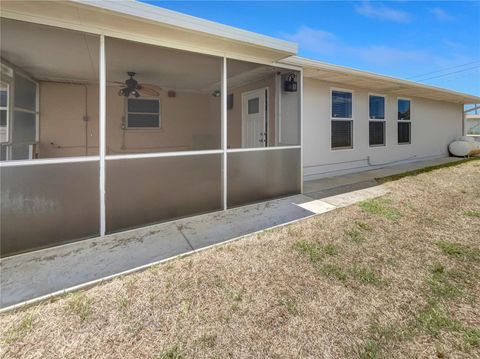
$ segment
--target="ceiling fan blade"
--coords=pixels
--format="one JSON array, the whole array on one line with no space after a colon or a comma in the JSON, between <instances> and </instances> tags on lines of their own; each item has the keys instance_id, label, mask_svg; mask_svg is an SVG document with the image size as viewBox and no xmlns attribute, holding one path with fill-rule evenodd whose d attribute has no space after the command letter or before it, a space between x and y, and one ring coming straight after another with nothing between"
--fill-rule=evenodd
<instances>
[{"instance_id":1,"label":"ceiling fan blade","mask_svg":"<svg viewBox=\"0 0 480 359\"><path fill-rule=\"evenodd\" d=\"M158 91L162 91L162 88L161 87L154 84L146 83L141 83L140 86Z\"/></svg>"},{"instance_id":2,"label":"ceiling fan blade","mask_svg":"<svg viewBox=\"0 0 480 359\"><path fill-rule=\"evenodd\" d=\"M158 97L160 94L160 92L150 88L142 86L141 86L136 90L143 96Z\"/></svg>"},{"instance_id":3,"label":"ceiling fan blade","mask_svg":"<svg viewBox=\"0 0 480 359\"><path fill-rule=\"evenodd\" d=\"M124 82L116 81L107 81L107 86L120 86L125 87L125 83Z\"/></svg>"}]
</instances>

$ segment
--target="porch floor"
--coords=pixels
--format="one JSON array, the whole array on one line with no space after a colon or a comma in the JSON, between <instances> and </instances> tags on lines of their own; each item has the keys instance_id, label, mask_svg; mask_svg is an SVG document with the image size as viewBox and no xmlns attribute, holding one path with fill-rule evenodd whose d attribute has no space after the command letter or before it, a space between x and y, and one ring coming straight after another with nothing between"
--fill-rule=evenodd
<instances>
[{"instance_id":1,"label":"porch floor","mask_svg":"<svg viewBox=\"0 0 480 359\"><path fill-rule=\"evenodd\" d=\"M176 256L190 253L252 233L352 204L365 199L377 197L387 193L386 187L376 184L374 179L420 168L452 161L452 159L445 159L426 161L387 167L370 171L306 182L304 186L304 194L182 219L73 243L0 259L1 280L0 307L5 309L12 306L20 305L28 301L36 301L53 295L88 286L112 277L134 271Z\"/></svg>"}]
</instances>

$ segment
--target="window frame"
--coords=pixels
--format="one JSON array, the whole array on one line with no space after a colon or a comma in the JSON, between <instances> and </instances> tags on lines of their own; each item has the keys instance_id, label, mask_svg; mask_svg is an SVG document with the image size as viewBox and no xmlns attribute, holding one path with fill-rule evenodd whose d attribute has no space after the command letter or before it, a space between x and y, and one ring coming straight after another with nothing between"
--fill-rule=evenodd
<instances>
[{"instance_id":1,"label":"window frame","mask_svg":"<svg viewBox=\"0 0 480 359\"><path fill-rule=\"evenodd\" d=\"M397 97L396 100L396 114L397 120L396 118L397 127L396 125L397 135L397 145L403 146L406 145L411 145L412 143L412 129L413 107L413 102L411 98L401 97ZM409 101L410 105L410 118L407 120L398 118L398 110L399 100ZM407 142L399 142L399 133L398 129L399 127L399 123L408 123L409 125L409 141Z\"/></svg>"},{"instance_id":2,"label":"window frame","mask_svg":"<svg viewBox=\"0 0 480 359\"><path fill-rule=\"evenodd\" d=\"M6 140L4 141L0 141L0 144L4 145L8 145L10 141L11 136L10 135L10 119L11 95L11 91L12 87L10 81L3 81L3 78L1 82L5 84L6 89L5 90L7 95L6 100L6 106L1 106L0 104L0 110L5 111L5 119L6 121L5 126L5 130Z\"/></svg>"},{"instance_id":3,"label":"window frame","mask_svg":"<svg viewBox=\"0 0 480 359\"><path fill-rule=\"evenodd\" d=\"M368 93L368 127L369 134L368 143L370 148L377 148L386 147L387 145L386 131L387 121L387 96L383 94L373 93ZM371 118L370 115L370 96L381 97L384 99L384 114L383 118ZM370 144L370 122L382 122L383 124L383 143L381 144L373 144L375 145Z\"/></svg>"},{"instance_id":4,"label":"window frame","mask_svg":"<svg viewBox=\"0 0 480 359\"><path fill-rule=\"evenodd\" d=\"M329 115L330 119L329 124L330 147L330 151L354 150L354 91L349 89L333 87L330 88L329 107ZM337 121L350 122L351 126L351 146L333 147L332 126L332 121ZM350 93L352 98L351 107L351 117L347 118L343 117L333 117L333 91L340 92Z\"/></svg>"},{"instance_id":5,"label":"window frame","mask_svg":"<svg viewBox=\"0 0 480 359\"><path fill-rule=\"evenodd\" d=\"M125 102L125 109L123 129L126 130L140 131L143 130L162 130L162 100L158 97L142 97L136 98L130 97L126 97ZM129 114L147 114L151 115L156 113L140 112L128 112L128 104L129 100L140 100L147 101L145 100L153 101L151 100L158 101L159 108L158 115L158 127L129 127Z\"/></svg>"}]
</instances>

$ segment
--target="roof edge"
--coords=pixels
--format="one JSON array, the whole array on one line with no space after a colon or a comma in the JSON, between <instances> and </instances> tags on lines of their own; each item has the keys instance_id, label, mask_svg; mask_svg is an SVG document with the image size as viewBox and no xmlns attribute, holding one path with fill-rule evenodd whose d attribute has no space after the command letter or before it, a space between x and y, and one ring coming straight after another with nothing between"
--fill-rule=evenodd
<instances>
[{"instance_id":1,"label":"roof edge","mask_svg":"<svg viewBox=\"0 0 480 359\"><path fill-rule=\"evenodd\" d=\"M264 47L292 55L296 55L298 51L298 44L234 27L222 24L212 21L162 8L157 6L139 2L135 0L122 0L118 1L112 0L95 1L89 0L70 0L74 3L113 12L124 16L128 16L147 21L151 21L213 36L216 36L257 46Z\"/></svg>"},{"instance_id":2,"label":"roof edge","mask_svg":"<svg viewBox=\"0 0 480 359\"><path fill-rule=\"evenodd\" d=\"M284 63L299 66L303 68L308 67L341 72L347 74L362 76L374 79L386 81L407 86L440 92L457 96L462 96L471 100L472 101L467 103L480 103L480 97L473 95L443 88L429 85L394 77L348 67L328 63L317 60L296 56L292 56L285 59L278 61Z\"/></svg>"}]
</instances>

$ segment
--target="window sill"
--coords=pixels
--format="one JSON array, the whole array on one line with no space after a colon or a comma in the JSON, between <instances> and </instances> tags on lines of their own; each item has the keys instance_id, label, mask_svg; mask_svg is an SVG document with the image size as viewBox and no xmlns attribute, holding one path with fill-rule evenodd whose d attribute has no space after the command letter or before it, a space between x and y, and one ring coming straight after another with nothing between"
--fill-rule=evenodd
<instances>
[{"instance_id":1,"label":"window sill","mask_svg":"<svg viewBox=\"0 0 480 359\"><path fill-rule=\"evenodd\" d=\"M330 150L333 151L351 150L352 150L355 148L352 146L348 147L331 147Z\"/></svg>"}]
</instances>

